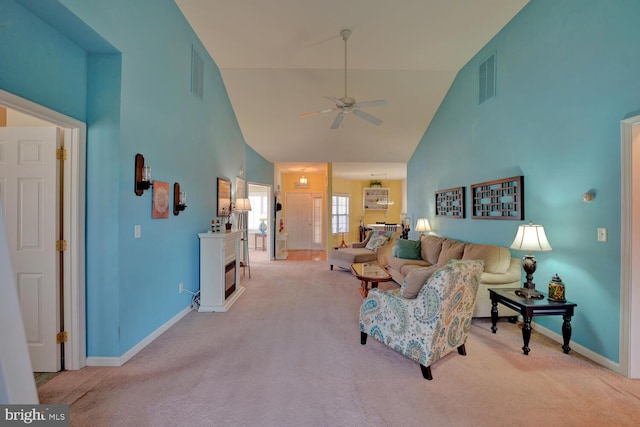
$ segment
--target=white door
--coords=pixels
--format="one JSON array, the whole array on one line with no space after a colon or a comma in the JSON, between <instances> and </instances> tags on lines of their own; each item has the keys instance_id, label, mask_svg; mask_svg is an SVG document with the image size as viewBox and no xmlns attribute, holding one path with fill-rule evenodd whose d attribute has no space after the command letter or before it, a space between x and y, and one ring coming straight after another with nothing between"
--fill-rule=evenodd
<instances>
[{"instance_id":1,"label":"white door","mask_svg":"<svg viewBox=\"0 0 640 427\"><path fill-rule=\"evenodd\" d=\"M0 191L11 258L33 370L37 372L56 372L60 370L60 346L55 342L60 323L59 308L59 270L58 253L55 247L59 220L58 183L58 163L56 159L56 149L59 145L59 133L57 128L23 127L0 128Z\"/></svg>"},{"instance_id":2,"label":"white door","mask_svg":"<svg viewBox=\"0 0 640 427\"><path fill-rule=\"evenodd\" d=\"M289 192L286 196L286 204L285 209L286 225L285 229L288 233L288 240L287 245L289 250L308 250L312 249L313 228L313 199L311 193L297 193Z\"/></svg>"}]
</instances>

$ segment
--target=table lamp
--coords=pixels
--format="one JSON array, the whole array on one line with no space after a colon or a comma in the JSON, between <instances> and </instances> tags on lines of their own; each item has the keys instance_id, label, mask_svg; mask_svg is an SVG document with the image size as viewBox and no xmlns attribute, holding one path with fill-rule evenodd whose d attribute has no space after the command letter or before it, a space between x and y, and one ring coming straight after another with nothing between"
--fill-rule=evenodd
<instances>
[{"instance_id":1,"label":"table lamp","mask_svg":"<svg viewBox=\"0 0 640 427\"><path fill-rule=\"evenodd\" d=\"M421 235L427 232L431 231L430 225L427 218L418 218L416 226L415 231L419 232Z\"/></svg>"},{"instance_id":2,"label":"table lamp","mask_svg":"<svg viewBox=\"0 0 640 427\"><path fill-rule=\"evenodd\" d=\"M530 222L528 225L520 225L515 238L510 247L511 249L529 252L523 258L523 268L526 273L526 281L521 288L515 291L516 295L532 299L542 299L544 295L535 290L535 283L532 282L533 274L536 269L536 262L535 257L530 253L533 251L550 251L552 249L547 239L543 226L539 225L535 225Z\"/></svg>"}]
</instances>

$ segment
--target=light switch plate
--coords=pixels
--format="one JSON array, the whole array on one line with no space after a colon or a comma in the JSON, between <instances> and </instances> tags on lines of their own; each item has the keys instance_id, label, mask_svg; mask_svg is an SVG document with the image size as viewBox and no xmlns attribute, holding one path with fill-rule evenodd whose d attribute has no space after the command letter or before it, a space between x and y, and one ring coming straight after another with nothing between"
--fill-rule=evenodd
<instances>
[{"instance_id":1,"label":"light switch plate","mask_svg":"<svg viewBox=\"0 0 640 427\"><path fill-rule=\"evenodd\" d=\"M135 225L134 228L134 238L138 239L141 238L141 226L139 225Z\"/></svg>"},{"instance_id":2,"label":"light switch plate","mask_svg":"<svg viewBox=\"0 0 640 427\"><path fill-rule=\"evenodd\" d=\"M597 238L599 242L606 242L608 239L607 233L607 229L605 228L598 228L597 231Z\"/></svg>"}]
</instances>

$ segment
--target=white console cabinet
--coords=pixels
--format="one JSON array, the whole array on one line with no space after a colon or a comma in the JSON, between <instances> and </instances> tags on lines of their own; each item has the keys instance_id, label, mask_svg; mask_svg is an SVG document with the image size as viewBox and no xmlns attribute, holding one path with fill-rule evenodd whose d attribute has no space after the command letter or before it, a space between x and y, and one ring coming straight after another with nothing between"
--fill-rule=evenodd
<instances>
[{"instance_id":1,"label":"white console cabinet","mask_svg":"<svg viewBox=\"0 0 640 427\"><path fill-rule=\"evenodd\" d=\"M240 271L239 258L241 231L233 232L205 233L198 233L200 241L200 301L199 312L226 312L245 290L240 284Z\"/></svg>"}]
</instances>

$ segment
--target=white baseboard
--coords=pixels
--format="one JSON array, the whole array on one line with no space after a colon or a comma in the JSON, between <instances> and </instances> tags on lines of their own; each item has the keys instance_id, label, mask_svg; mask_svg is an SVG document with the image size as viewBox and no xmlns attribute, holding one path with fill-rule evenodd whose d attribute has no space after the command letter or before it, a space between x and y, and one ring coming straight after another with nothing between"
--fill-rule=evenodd
<instances>
[{"instance_id":1,"label":"white baseboard","mask_svg":"<svg viewBox=\"0 0 640 427\"><path fill-rule=\"evenodd\" d=\"M163 333L189 313L192 310L190 306L187 306L175 316L166 322L121 356L119 357L86 357L86 364L88 366L119 367L123 365L157 338Z\"/></svg>"},{"instance_id":2,"label":"white baseboard","mask_svg":"<svg viewBox=\"0 0 640 427\"><path fill-rule=\"evenodd\" d=\"M604 367L614 372L622 375L620 364L612 361L602 356L583 346L572 341L570 341L571 350ZM547 337L557 342L562 345L564 341L562 335L559 334L537 323L536 322L534 330Z\"/></svg>"}]
</instances>

